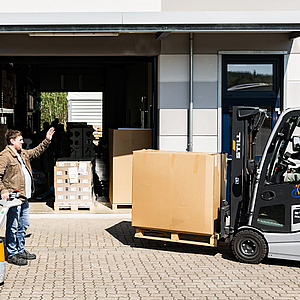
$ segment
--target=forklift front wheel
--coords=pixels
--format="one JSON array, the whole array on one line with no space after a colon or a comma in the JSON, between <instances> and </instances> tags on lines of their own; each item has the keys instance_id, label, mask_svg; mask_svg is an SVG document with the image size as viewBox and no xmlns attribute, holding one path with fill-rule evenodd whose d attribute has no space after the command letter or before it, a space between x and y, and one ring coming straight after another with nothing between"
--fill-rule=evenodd
<instances>
[{"instance_id":1,"label":"forklift front wheel","mask_svg":"<svg viewBox=\"0 0 300 300\"><path fill-rule=\"evenodd\" d=\"M234 236L231 242L231 249L234 255L238 261L246 263L257 264L259 263L266 257L268 248L266 242L262 236L258 233L254 231L250 230L241 230Z\"/></svg>"}]
</instances>

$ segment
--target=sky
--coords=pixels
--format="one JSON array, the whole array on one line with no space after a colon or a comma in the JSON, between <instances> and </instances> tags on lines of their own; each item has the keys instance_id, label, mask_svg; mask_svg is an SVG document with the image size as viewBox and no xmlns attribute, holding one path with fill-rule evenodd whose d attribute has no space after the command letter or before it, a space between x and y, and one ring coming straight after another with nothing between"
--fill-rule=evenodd
<instances>
[{"instance_id":1,"label":"sky","mask_svg":"<svg viewBox=\"0 0 300 300\"><path fill-rule=\"evenodd\" d=\"M271 64L228 64L227 67L227 71L236 72L247 72L254 73L254 69L256 72L256 74L272 75L273 73L273 65Z\"/></svg>"}]
</instances>

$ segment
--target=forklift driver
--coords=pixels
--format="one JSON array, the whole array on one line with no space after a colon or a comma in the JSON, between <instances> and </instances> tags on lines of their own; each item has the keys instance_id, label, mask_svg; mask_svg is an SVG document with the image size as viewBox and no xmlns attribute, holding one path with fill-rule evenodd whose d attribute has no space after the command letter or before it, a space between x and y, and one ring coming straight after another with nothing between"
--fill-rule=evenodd
<instances>
[{"instance_id":1,"label":"forklift driver","mask_svg":"<svg viewBox=\"0 0 300 300\"><path fill-rule=\"evenodd\" d=\"M288 155L290 164L284 177L284 182L295 182L300 181L300 150L299 137L293 137L293 141L292 145L291 145L294 152L290 154L289 152Z\"/></svg>"},{"instance_id":2,"label":"forklift driver","mask_svg":"<svg viewBox=\"0 0 300 300\"><path fill-rule=\"evenodd\" d=\"M284 177L284 182L293 182L300 181L300 152L291 154L291 158L293 159L294 164L289 166Z\"/></svg>"}]
</instances>

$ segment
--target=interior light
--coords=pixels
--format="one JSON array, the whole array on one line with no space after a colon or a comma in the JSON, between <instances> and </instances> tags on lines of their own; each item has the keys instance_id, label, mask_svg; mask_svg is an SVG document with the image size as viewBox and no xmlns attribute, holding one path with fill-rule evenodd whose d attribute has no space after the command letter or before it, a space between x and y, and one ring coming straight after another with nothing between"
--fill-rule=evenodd
<instances>
[{"instance_id":1,"label":"interior light","mask_svg":"<svg viewBox=\"0 0 300 300\"><path fill-rule=\"evenodd\" d=\"M33 33L28 33L29 36L34 37L97 37L115 37L119 36L119 33L117 32L35 32Z\"/></svg>"}]
</instances>

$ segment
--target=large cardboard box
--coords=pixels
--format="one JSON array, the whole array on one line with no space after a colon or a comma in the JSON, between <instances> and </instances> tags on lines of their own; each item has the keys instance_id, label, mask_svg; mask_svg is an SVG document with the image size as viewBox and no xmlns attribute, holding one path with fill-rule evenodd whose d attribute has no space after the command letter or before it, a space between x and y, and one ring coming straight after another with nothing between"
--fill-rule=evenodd
<instances>
[{"instance_id":1,"label":"large cardboard box","mask_svg":"<svg viewBox=\"0 0 300 300\"><path fill-rule=\"evenodd\" d=\"M132 152L136 150L152 148L152 129L109 129L109 148L110 170L109 195L111 206L122 204L127 205L132 203Z\"/></svg>"},{"instance_id":2,"label":"large cardboard box","mask_svg":"<svg viewBox=\"0 0 300 300\"><path fill-rule=\"evenodd\" d=\"M212 235L216 232L219 214L221 199L225 197L226 159L224 159L224 154L218 154L186 152L175 152L152 150L143 150L133 152L133 182L132 225L135 227L194 234Z\"/></svg>"}]
</instances>

